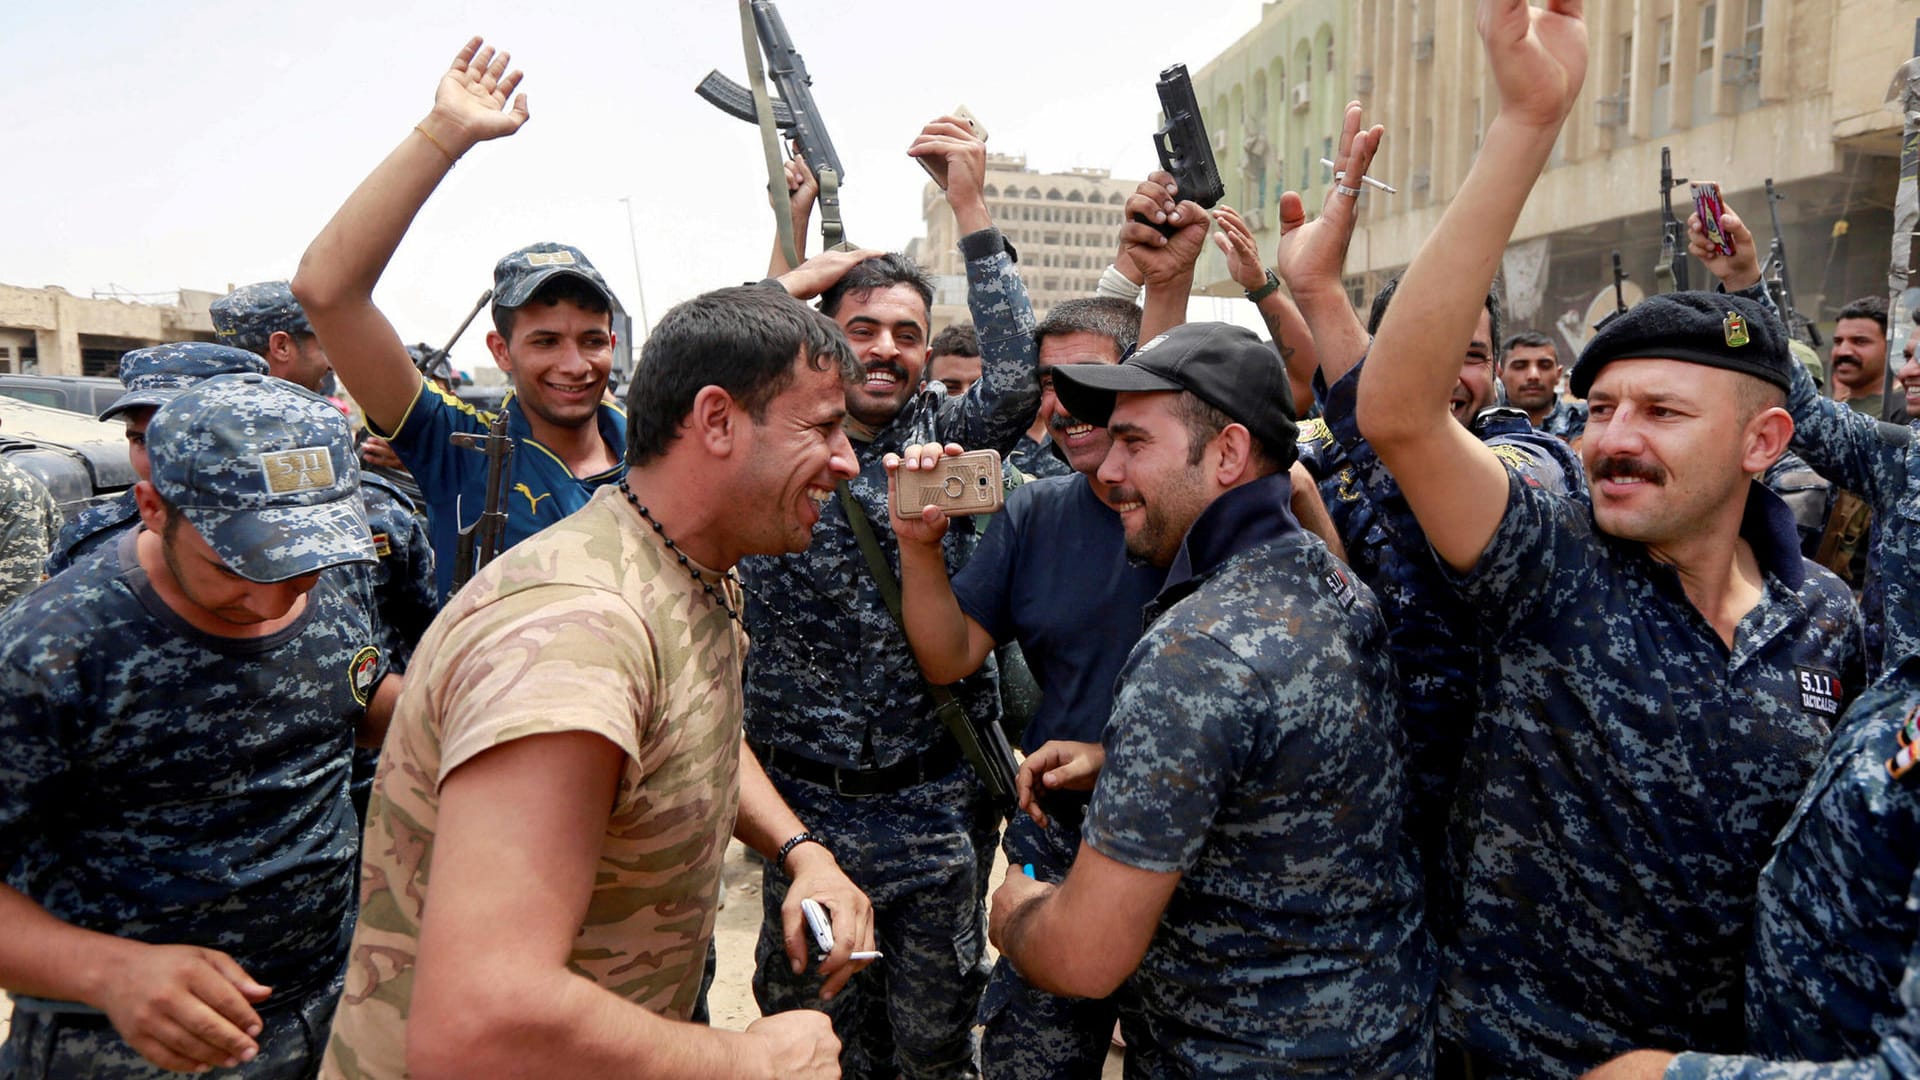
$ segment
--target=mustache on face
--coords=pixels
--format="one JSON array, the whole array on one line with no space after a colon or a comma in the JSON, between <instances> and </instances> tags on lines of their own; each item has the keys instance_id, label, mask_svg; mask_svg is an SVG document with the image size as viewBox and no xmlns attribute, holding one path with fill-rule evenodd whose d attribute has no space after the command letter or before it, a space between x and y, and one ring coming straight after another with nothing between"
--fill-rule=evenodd
<instances>
[{"instance_id":1,"label":"mustache on face","mask_svg":"<svg viewBox=\"0 0 1920 1080\"><path fill-rule=\"evenodd\" d=\"M900 383L905 384L907 380L907 371L899 362L882 360L869 363L864 366L863 373L869 375L876 372L888 372L893 374Z\"/></svg>"},{"instance_id":2,"label":"mustache on face","mask_svg":"<svg viewBox=\"0 0 1920 1080\"><path fill-rule=\"evenodd\" d=\"M1616 456L1599 459L1594 466L1594 480L1619 479L1630 479L1644 481L1662 486L1667 480L1667 471L1654 463L1627 456Z\"/></svg>"},{"instance_id":3,"label":"mustache on face","mask_svg":"<svg viewBox=\"0 0 1920 1080\"><path fill-rule=\"evenodd\" d=\"M1055 413L1048 421L1049 431L1063 433L1068 426L1079 424L1084 422L1065 413Z\"/></svg>"},{"instance_id":4,"label":"mustache on face","mask_svg":"<svg viewBox=\"0 0 1920 1080\"><path fill-rule=\"evenodd\" d=\"M1109 489L1108 496L1109 505L1120 505L1132 502L1141 502L1145 501L1138 490L1130 487L1117 486Z\"/></svg>"}]
</instances>

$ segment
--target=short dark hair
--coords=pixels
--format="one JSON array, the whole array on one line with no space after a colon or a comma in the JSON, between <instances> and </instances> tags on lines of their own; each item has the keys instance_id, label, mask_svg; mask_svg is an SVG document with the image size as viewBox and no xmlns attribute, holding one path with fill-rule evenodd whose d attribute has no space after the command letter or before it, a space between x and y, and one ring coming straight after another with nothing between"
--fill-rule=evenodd
<instances>
[{"instance_id":1,"label":"short dark hair","mask_svg":"<svg viewBox=\"0 0 1920 1080\"><path fill-rule=\"evenodd\" d=\"M1224 412L1190 391L1181 390L1173 401L1173 413L1182 423L1189 439L1188 466L1197 466L1203 458L1205 445L1222 432L1226 426L1237 422ZM1292 465L1291 456L1284 462L1267 448L1258 436L1249 432L1252 458L1259 477L1283 471Z\"/></svg>"},{"instance_id":2,"label":"short dark hair","mask_svg":"<svg viewBox=\"0 0 1920 1080\"><path fill-rule=\"evenodd\" d=\"M1504 312L1500 296L1503 282L1497 274L1489 287L1485 303L1489 316L1489 347L1493 346L1500 342L1504 324ZM1389 304L1401 281L1401 275L1394 275L1373 298L1367 322L1368 334L1375 334L1383 320Z\"/></svg>"},{"instance_id":3,"label":"short dark hair","mask_svg":"<svg viewBox=\"0 0 1920 1080\"><path fill-rule=\"evenodd\" d=\"M628 391L626 465L641 466L663 454L679 434L679 429L701 388L711 385L724 389L757 421L764 419L769 403L793 382L795 360L803 356L813 370L838 370L846 381L857 377L857 364L847 339L834 322L776 289L756 285L717 289L673 307L655 324L643 347L637 373Z\"/></svg>"},{"instance_id":4,"label":"short dark hair","mask_svg":"<svg viewBox=\"0 0 1920 1080\"><path fill-rule=\"evenodd\" d=\"M931 339L928 351L929 359L951 355L976 357L980 355L976 331L971 323L955 323L943 329Z\"/></svg>"},{"instance_id":5,"label":"short dark hair","mask_svg":"<svg viewBox=\"0 0 1920 1080\"><path fill-rule=\"evenodd\" d=\"M572 303L586 311L611 315L611 307L606 297L586 281L570 274L557 274L542 284L521 307L508 308L495 304L491 306L490 313L496 329L504 338L511 339L513 327L521 309L538 304L550 307L564 300Z\"/></svg>"},{"instance_id":6,"label":"short dark hair","mask_svg":"<svg viewBox=\"0 0 1920 1080\"><path fill-rule=\"evenodd\" d=\"M1561 364L1557 346L1551 337L1541 331L1528 329L1517 332L1508 337L1501 347L1501 355L1503 359L1516 347L1547 348L1553 351L1555 364Z\"/></svg>"},{"instance_id":7,"label":"short dark hair","mask_svg":"<svg viewBox=\"0 0 1920 1080\"><path fill-rule=\"evenodd\" d=\"M1132 302L1114 297L1094 297L1067 300L1053 307L1034 331L1036 347L1049 336L1086 332L1113 340L1116 357L1124 357L1138 342L1142 313Z\"/></svg>"},{"instance_id":8,"label":"short dark hair","mask_svg":"<svg viewBox=\"0 0 1920 1080\"><path fill-rule=\"evenodd\" d=\"M874 292L904 284L910 286L921 297L929 318L933 299L933 285L926 272L904 254L887 253L871 257L856 264L819 296L819 310L830 318L835 316L847 296L864 299Z\"/></svg>"},{"instance_id":9,"label":"short dark hair","mask_svg":"<svg viewBox=\"0 0 1920 1080\"><path fill-rule=\"evenodd\" d=\"M1851 319L1868 319L1874 321L1880 328L1883 338L1887 335L1888 323L1887 297L1878 295L1868 295L1853 300L1843 307L1837 316L1836 321Z\"/></svg>"}]
</instances>

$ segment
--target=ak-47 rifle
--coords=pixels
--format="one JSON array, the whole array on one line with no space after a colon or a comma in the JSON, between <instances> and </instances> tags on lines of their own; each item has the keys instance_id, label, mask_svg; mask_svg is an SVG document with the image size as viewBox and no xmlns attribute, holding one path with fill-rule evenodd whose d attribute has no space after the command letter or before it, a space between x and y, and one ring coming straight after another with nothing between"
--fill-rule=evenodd
<instances>
[{"instance_id":1,"label":"ak-47 rifle","mask_svg":"<svg viewBox=\"0 0 1920 1080\"><path fill-rule=\"evenodd\" d=\"M487 457L484 512L471 524L459 527L451 589L456 592L479 570L499 554L503 546L507 515L505 508L510 474L509 465L515 447L507 434L507 414L504 405L494 416L485 435L458 433L450 437L455 446L482 451ZM460 508L456 502L456 524Z\"/></svg>"},{"instance_id":2,"label":"ak-47 rifle","mask_svg":"<svg viewBox=\"0 0 1920 1080\"><path fill-rule=\"evenodd\" d=\"M1688 242L1684 223L1675 217L1671 202L1671 193L1675 187L1687 183L1687 178L1675 178L1672 173L1670 147L1662 146L1660 183L1662 206L1662 239L1660 259L1655 268L1656 283L1663 292L1686 291L1690 288L1687 248Z\"/></svg>"},{"instance_id":3,"label":"ak-47 rifle","mask_svg":"<svg viewBox=\"0 0 1920 1080\"><path fill-rule=\"evenodd\" d=\"M755 124L772 127L786 134L798 147L798 156L806 161L820 185L819 199L823 247L831 250L845 244L838 191L846 176L811 94L811 77L771 0L741 0L744 7L750 3L754 34L767 59L767 70L779 92L779 98L769 102L771 112L763 118L757 104L766 97L761 82L759 58L747 44L750 81L757 84L751 91L715 71L710 71L695 89L699 96L733 117ZM787 212L782 202L776 198L776 219L784 219ZM777 138L770 140L773 155L778 156ZM770 185L778 162L770 160ZM787 252L789 261L798 263L794 252ZM775 195L785 193L784 179Z\"/></svg>"},{"instance_id":4,"label":"ak-47 rifle","mask_svg":"<svg viewBox=\"0 0 1920 1080\"><path fill-rule=\"evenodd\" d=\"M1612 271L1612 281L1616 299L1616 308L1594 325L1593 330L1597 332L1628 311L1628 306L1624 298L1624 283L1630 278L1623 268L1621 252L1617 249L1611 251Z\"/></svg>"},{"instance_id":5,"label":"ak-47 rifle","mask_svg":"<svg viewBox=\"0 0 1920 1080\"><path fill-rule=\"evenodd\" d=\"M1226 194L1220 177L1188 71L1184 64L1175 64L1161 72L1156 85L1166 124L1155 132L1155 148L1162 167L1176 179L1179 199L1192 201L1209 210ZM1153 223L1142 215L1135 215L1135 220L1151 225L1164 235L1171 236L1182 226Z\"/></svg>"},{"instance_id":6,"label":"ak-47 rifle","mask_svg":"<svg viewBox=\"0 0 1920 1080\"><path fill-rule=\"evenodd\" d=\"M436 368L446 362L452 348L464 334L481 310L489 303L493 296L493 290L489 288L483 292L472 309L443 347L423 352L416 362L416 366L423 376L432 377Z\"/></svg>"},{"instance_id":7,"label":"ak-47 rifle","mask_svg":"<svg viewBox=\"0 0 1920 1080\"><path fill-rule=\"evenodd\" d=\"M1768 260L1763 274L1768 290L1794 337L1817 349L1823 344L1817 329L1811 321L1798 312L1795 303L1777 208L1778 203L1784 201L1785 196L1777 193L1772 178L1766 178L1765 189L1772 229Z\"/></svg>"}]
</instances>

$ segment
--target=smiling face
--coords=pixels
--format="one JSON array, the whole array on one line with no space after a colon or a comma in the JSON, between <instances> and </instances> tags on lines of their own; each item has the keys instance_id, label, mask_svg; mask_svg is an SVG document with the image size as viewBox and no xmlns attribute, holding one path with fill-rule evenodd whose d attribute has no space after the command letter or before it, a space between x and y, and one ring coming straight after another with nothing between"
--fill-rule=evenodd
<instances>
[{"instance_id":1,"label":"smiling face","mask_svg":"<svg viewBox=\"0 0 1920 1080\"><path fill-rule=\"evenodd\" d=\"M1480 412L1494 403L1493 348L1490 314L1483 307L1472 339L1467 347L1457 381L1449 402L1450 413L1456 421L1466 427Z\"/></svg>"},{"instance_id":2,"label":"smiling face","mask_svg":"<svg viewBox=\"0 0 1920 1080\"><path fill-rule=\"evenodd\" d=\"M909 284L896 284L861 295L850 293L843 298L832 317L847 336L862 370L862 378L846 390L847 411L862 424L877 429L891 422L912 395L926 363L928 310L919 293Z\"/></svg>"},{"instance_id":3,"label":"smiling face","mask_svg":"<svg viewBox=\"0 0 1920 1080\"><path fill-rule=\"evenodd\" d=\"M1195 455L1189 429L1176 410L1179 392L1118 393L1107 430L1111 436L1111 448L1098 472L1099 479L1110 486L1111 505L1120 513L1129 555L1158 567L1170 566L1191 526L1218 493L1211 487L1206 462L1207 446Z\"/></svg>"},{"instance_id":4,"label":"smiling face","mask_svg":"<svg viewBox=\"0 0 1920 1080\"><path fill-rule=\"evenodd\" d=\"M844 428L849 393L837 367L819 371L803 359L795 359L795 378L783 391L770 400L760 420L754 420L744 407L738 409L739 437L745 442L737 475L729 486L739 511L733 531L739 555L797 553L807 549L824 505L835 496L835 482L856 476L859 466Z\"/></svg>"},{"instance_id":5,"label":"smiling face","mask_svg":"<svg viewBox=\"0 0 1920 1080\"><path fill-rule=\"evenodd\" d=\"M1920 330L1909 335L1903 350L1903 364L1897 373L1905 389L1905 402L1906 414L1909 420L1920 419L1920 363L1916 363L1916 342L1920 340Z\"/></svg>"},{"instance_id":6,"label":"smiling face","mask_svg":"<svg viewBox=\"0 0 1920 1080\"><path fill-rule=\"evenodd\" d=\"M1732 507L1743 508L1750 477L1765 469L1785 446L1771 449L1757 444L1756 429L1764 418L1744 406L1758 380L1734 372L1681 361L1658 359L1633 359L1610 362L1597 373L1589 394L1589 420L1580 452L1590 484L1595 522L1605 533L1658 546L1682 542Z\"/></svg>"},{"instance_id":7,"label":"smiling face","mask_svg":"<svg viewBox=\"0 0 1920 1080\"><path fill-rule=\"evenodd\" d=\"M1058 445L1075 471L1091 476L1098 472L1112 444L1108 430L1071 417L1060 405L1053 386L1053 370L1061 365L1080 363L1118 364L1119 358L1114 340L1106 335L1082 331L1047 335L1039 344L1036 370L1041 390L1038 417L1047 427L1051 440Z\"/></svg>"},{"instance_id":8,"label":"smiling face","mask_svg":"<svg viewBox=\"0 0 1920 1080\"><path fill-rule=\"evenodd\" d=\"M609 313L590 311L564 298L550 304L535 300L517 310L512 323L510 342L494 331L487 338L497 364L512 377L516 397L531 422L562 429L578 429L595 423L614 355Z\"/></svg>"}]
</instances>

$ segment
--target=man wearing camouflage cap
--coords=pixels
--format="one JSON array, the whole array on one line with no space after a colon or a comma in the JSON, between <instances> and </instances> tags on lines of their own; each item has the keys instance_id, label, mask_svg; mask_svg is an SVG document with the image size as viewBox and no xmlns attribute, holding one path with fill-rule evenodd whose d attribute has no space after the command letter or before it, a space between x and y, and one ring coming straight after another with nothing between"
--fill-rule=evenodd
<instances>
[{"instance_id":1,"label":"man wearing camouflage cap","mask_svg":"<svg viewBox=\"0 0 1920 1080\"><path fill-rule=\"evenodd\" d=\"M459 528L475 523L485 509L485 455L449 443L454 433L484 433L493 418L424 379L391 325L372 301L372 293L408 226L455 161L477 143L512 134L527 118L524 100L506 108L519 79L475 39L442 77L432 110L349 198L307 250L292 285L374 433L388 439L425 494L442 598L454 579ZM618 305L604 279L578 248L541 242L510 253L495 265L492 317L496 328L486 336L493 361L512 378L514 392L503 405L516 452L510 457L504 544L511 546L582 507L598 487L617 481L627 427L622 409L602 402L613 358L612 312Z\"/></svg>"},{"instance_id":2,"label":"man wearing camouflage cap","mask_svg":"<svg viewBox=\"0 0 1920 1080\"><path fill-rule=\"evenodd\" d=\"M285 280L245 285L212 302L208 310L218 341L259 354L266 360L270 374L330 398L336 393L336 382L329 358Z\"/></svg>"},{"instance_id":3,"label":"man wearing camouflage cap","mask_svg":"<svg viewBox=\"0 0 1920 1080\"><path fill-rule=\"evenodd\" d=\"M1406 498L1461 601L1490 629L1495 668L1471 727L1449 825L1446 899L1430 919L1442 948L1441 1028L1477 1077L1571 1077L1634 1046L1680 1046L1737 1051L1745 1042L1740 1006L1759 872L1861 681L1864 646L1850 591L1832 574L1802 559L1791 512L1757 480L1786 449L1795 425L1783 407L1797 367L1778 322L1752 300L1700 291L1646 299L1597 333L1574 366L1570 387L1590 403L1581 453L1592 505L1522 483L1435 404L1458 368L1446 345L1471 327L1506 244L1580 89L1587 41L1576 3L1481 0L1479 22L1501 103L1465 181L1412 263L1373 343L1356 404L1359 427Z\"/></svg>"},{"instance_id":4,"label":"man wearing camouflage cap","mask_svg":"<svg viewBox=\"0 0 1920 1080\"><path fill-rule=\"evenodd\" d=\"M132 350L121 357L118 374L127 391L98 416L103 421L120 418L125 426L131 464L140 480L149 480L146 429L157 409L207 378L223 374L250 373L265 374L268 367L259 355L231 346L199 342L179 342ZM90 551L138 524L139 516L132 488L111 499L88 507L65 525L46 558L45 571L50 578Z\"/></svg>"},{"instance_id":5,"label":"man wearing camouflage cap","mask_svg":"<svg viewBox=\"0 0 1920 1080\"><path fill-rule=\"evenodd\" d=\"M0 892L0 983L15 999L12 1029L0 1055L0 1075L144 1077L167 1071L227 1067L246 1077L309 1077L336 998L354 911L357 834L348 795L349 749L356 731L382 727L399 689L373 636L365 565L375 560L359 495L350 432L338 410L320 397L257 373L214 377L163 406L147 429L152 476L135 487L143 528L91 553L0 617L0 866L11 868Z\"/></svg>"}]
</instances>

